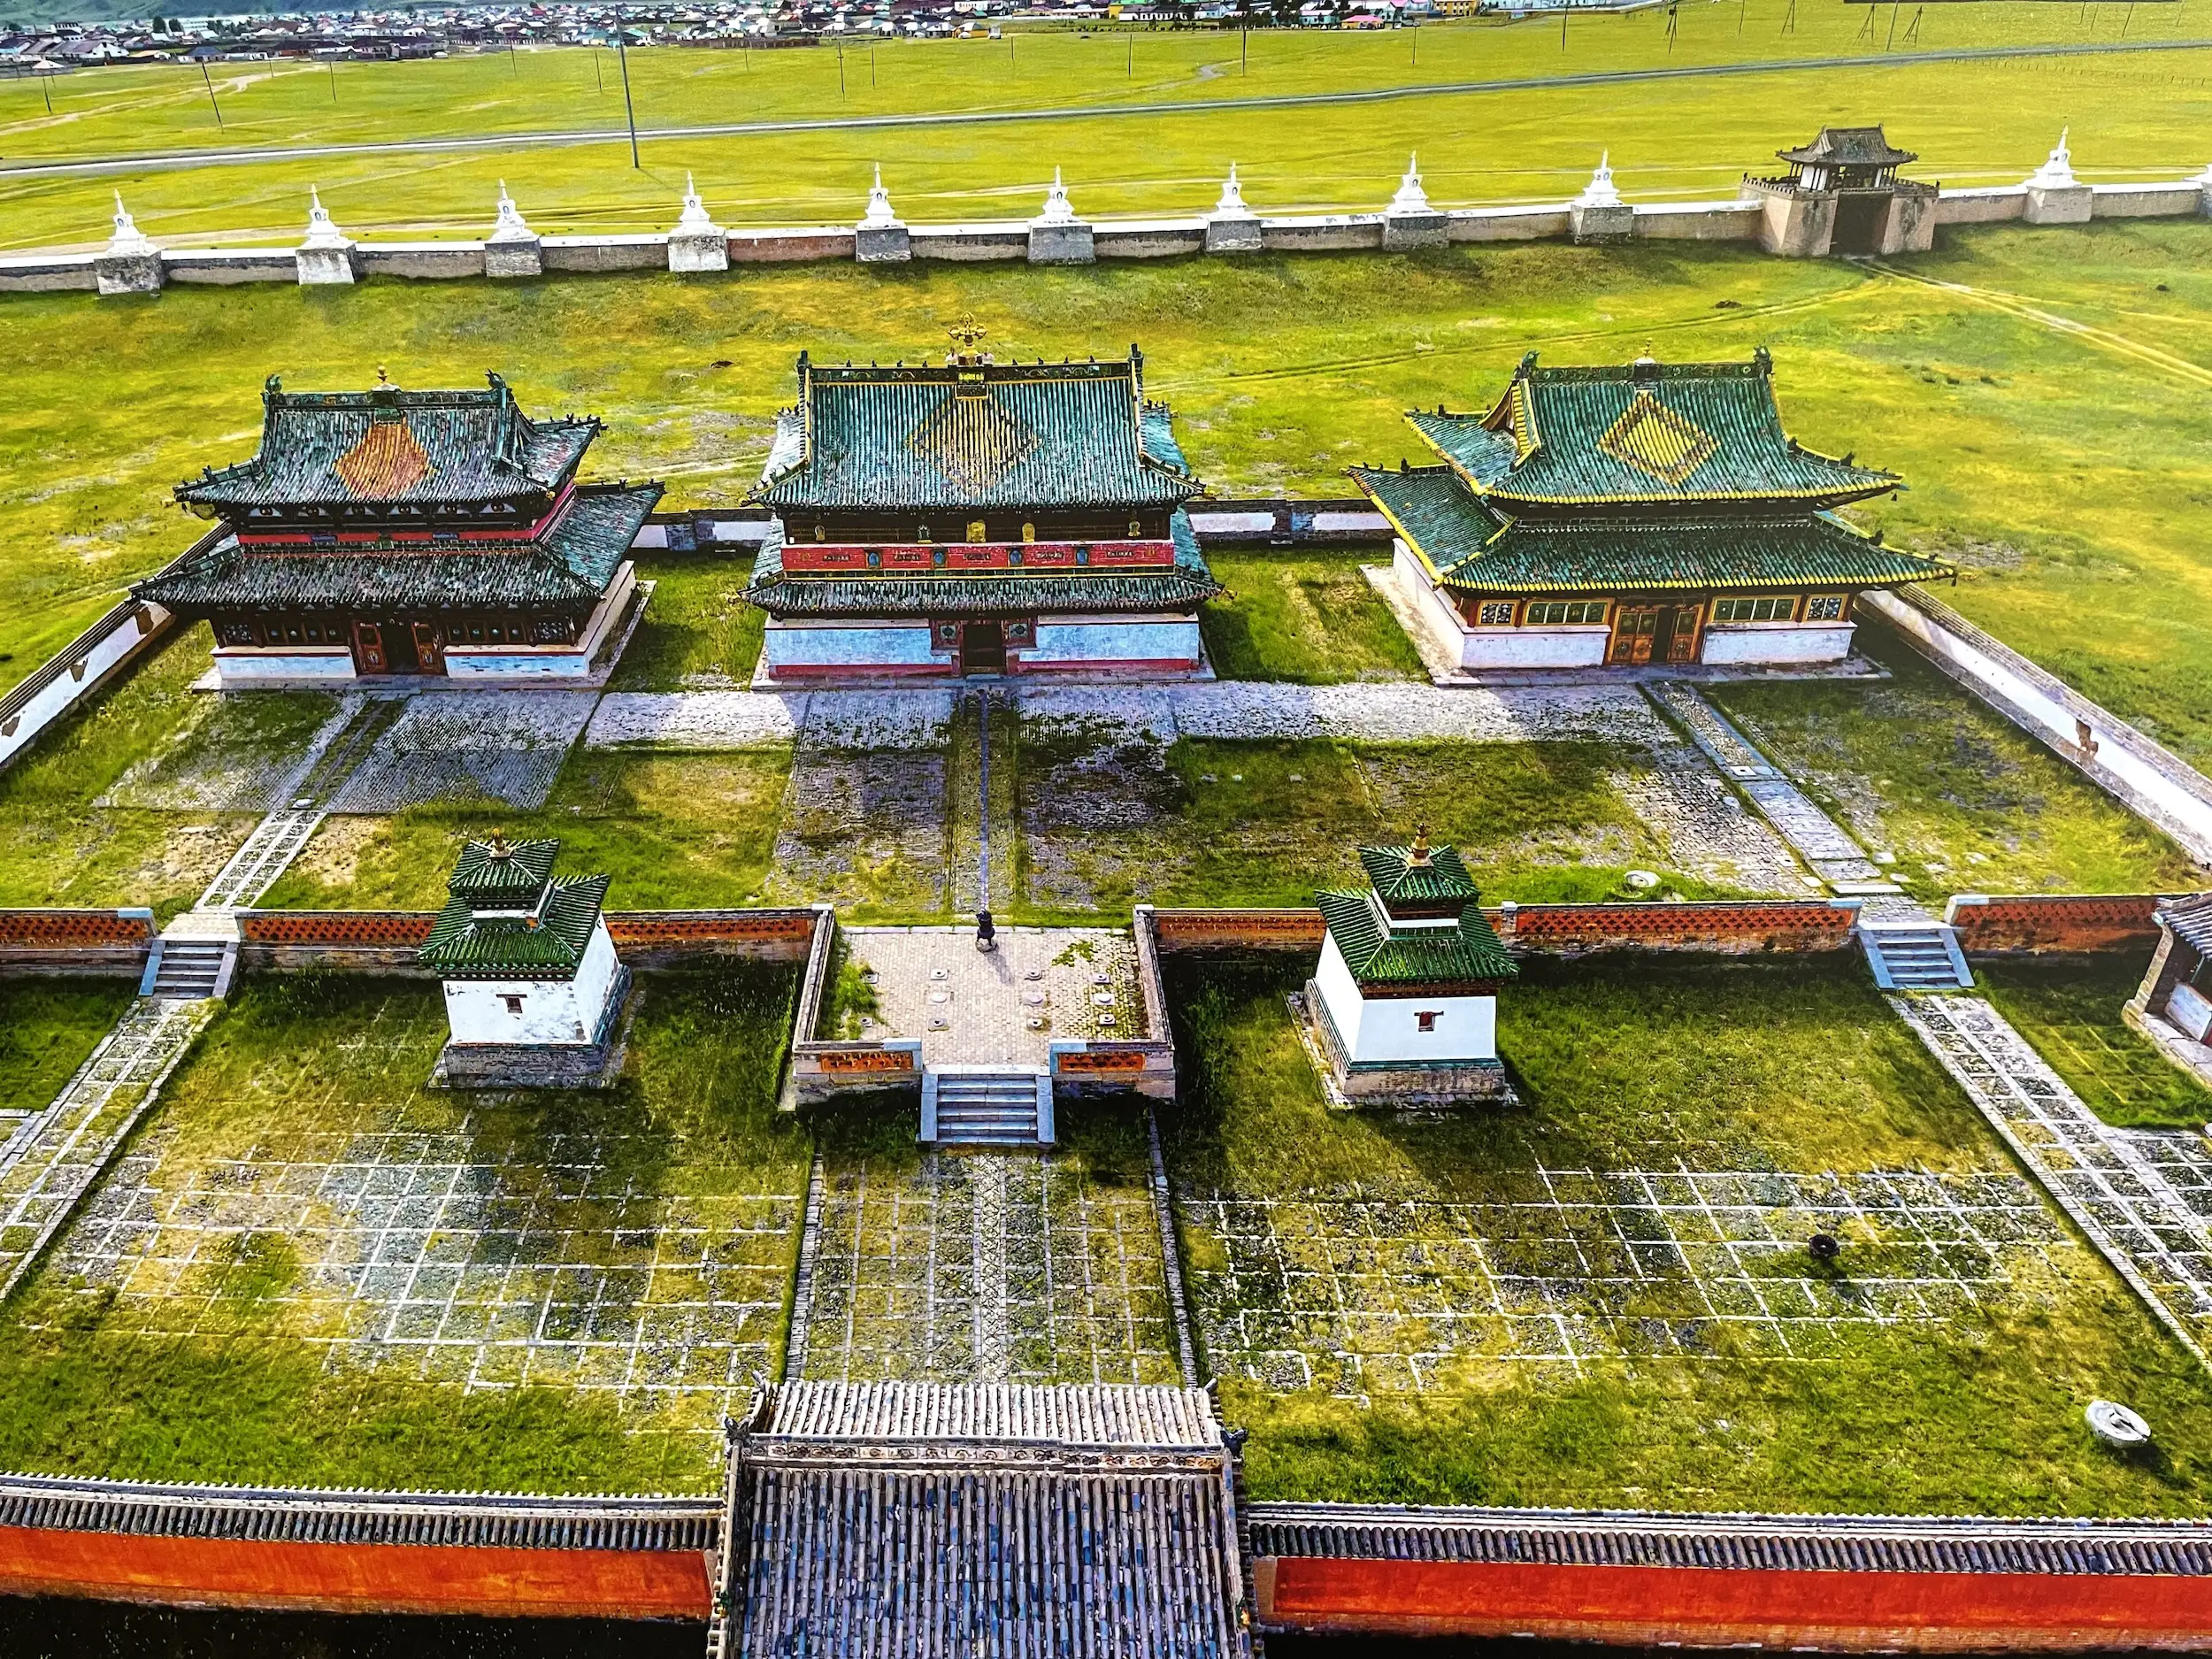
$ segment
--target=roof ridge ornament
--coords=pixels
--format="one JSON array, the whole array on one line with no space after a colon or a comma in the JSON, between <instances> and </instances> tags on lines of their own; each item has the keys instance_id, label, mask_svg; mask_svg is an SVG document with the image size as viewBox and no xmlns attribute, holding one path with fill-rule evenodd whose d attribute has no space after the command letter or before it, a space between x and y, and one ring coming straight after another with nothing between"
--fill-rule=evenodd
<instances>
[{"instance_id":1,"label":"roof ridge ornament","mask_svg":"<svg viewBox=\"0 0 2212 1659\"><path fill-rule=\"evenodd\" d=\"M138 229L132 216L125 207L118 189L114 194L115 211L112 221L112 234L107 251L111 257L145 257L155 254L158 251L152 241Z\"/></svg>"},{"instance_id":2,"label":"roof ridge ornament","mask_svg":"<svg viewBox=\"0 0 2212 1659\"><path fill-rule=\"evenodd\" d=\"M2078 188L2078 183L2071 166L2069 142L2070 127L2062 126L2061 137L2043 165L2024 181L2026 188L2059 189Z\"/></svg>"},{"instance_id":3,"label":"roof ridge ornament","mask_svg":"<svg viewBox=\"0 0 2212 1659\"><path fill-rule=\"evenodd\" d=\"M1409 155L1409 167L1402 178L1401 183L1386 211L1387 215L1431 214L1435 211L1424 188L1417 162L1417 151Z\"/></svg>"},{"instance_id":4,"label":"roof ridge ornament","mask_svg":"<svg viewBox=\"0 0 2212 1659\"><path fill-rule=\"evenodd\" d=\"M1081 222L1071 204L1064 183L1061 168L1056 165L1053 180L1040 214L1030 222L1033 227L1055 227L1076 225Z\"/></svg>"},{"instance_id":5,"label":"roof ridge ornament","mask_svg":"<svg viewBox=\"0 0 2212 1659\"><path fill-rule=\"evenodd\" d=\"M954 349L947 354L948 366L983 366L994 362L992 354L980 349L988 331L972 312L966 312L947 327L946 332L954 342Z\"/></svg>"},{"instance_id":6,"label":"roof ridge ornament","mask_svg":"<svg viewBox=\"0 0 2212 1659\"><path fill-rule=\"evenodd\" d=\"M896 216L882 179L880 164L873 165L873 182L869 195L865 211L859 223L859 228L873 230L892 230L903 228L903 222Z\"/></svg>"},{"instance_id":7,"label":"roof ridge ornament","mask_svg":"<svg viewBox=\"0 0 2212 1659\"><path fill-rule=\"evenodd\" d=\"M1585 188L1575 199L1572 205L1582 208L1617 208L1624 205L1615 184L1614 173L1609 165L1609 150L1601 151L1601 161Z\"/></svg>"},{"instance_id":8,"label":"roof ridge ornament","mask_svg":"<svg viewBox=\"0 0 2212 1659\"><path fill-rule=\"evenodd\" d=\"M1409 867L1427 867L1432 863L1432 851L1426 824L1417 825L1413 841L1408 849L1408 864Z\"/></svg>"}]
</instances>

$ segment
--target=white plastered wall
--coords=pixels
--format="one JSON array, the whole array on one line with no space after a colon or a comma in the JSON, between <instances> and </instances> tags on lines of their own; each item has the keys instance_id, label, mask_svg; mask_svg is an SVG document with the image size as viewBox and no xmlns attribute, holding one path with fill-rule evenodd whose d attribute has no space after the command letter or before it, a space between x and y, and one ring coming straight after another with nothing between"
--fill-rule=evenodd
<instances>
[{"instance_id":1,"label":"white plastered wall","mask_svg":"<svg viewBox=\"0 0 2212 1659\"><path fill-rule=\"evenodd\" d=\"M1353 1063L1398 1063L1418 1064L1443 1061L1485 1061L1496 1059L1495 996L1492 995L1416 998L1363 997L1332 934L1325 937L1315 984L1337 1033ZM1420 1031L1419 1013L1435 1013L1434 1030Z\"/></svg>"},{"instance_id":2,"label":"white plastered wall","mask_svg":"<svg viewBox=\"0 0 2212 1659\"><path fill-rule=\"evenodd\" d=\"M1785 664L1842 661L1849 653L1855 626L1847 620L1830 623L1719 623L1708 625L1699 658L1704 664L1718 665L1775 664Z\"/></svg>"},{"instance_id":3,"label":"white plastered wall","mask_svg":"<svg viewBox=\"0 0 2212 1659\"><path fill-rule=\"evenodd\" d=\"M465 1044L502 1043L534 1046L590 1043L600 1031L619 969L617 957L603 918L595 923L581 963L572 979L474 979L446 981L443 987L452 1041ZM509 998L518 999L519 1010L510 1007Z\"/></svg>"}]
</instances>

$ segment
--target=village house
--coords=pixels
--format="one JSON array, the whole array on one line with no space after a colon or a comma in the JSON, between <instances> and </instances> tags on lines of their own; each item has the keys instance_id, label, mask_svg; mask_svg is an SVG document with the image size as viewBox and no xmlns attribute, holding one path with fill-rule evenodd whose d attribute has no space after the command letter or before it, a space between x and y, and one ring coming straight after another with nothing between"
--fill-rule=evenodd
<instances>
[{"instance_id":1,"label":"village house","mask_svg":"<svg viewBox=\"0 0 2212 1659\"><path fill-rule=\"evenodd\" d=\"M1316 896L1326 928L1320 957L1306 992L1306 1018L1339 1094L1350 1102L1513 1097L1496 1046L1497 991L1518 971L1479 905L1479 891L1455 848L1430 845L1424 829L1409 846L1363 847L1357 852L1371 885L1366 890L1324 891Z\"/></svg>"},{"instance_id":2,"label":"village house","mask_svg":"<svg viewBox=\"0 0 2212 1659\"><path fill-rule=\"evenodd\" d=\"M402 390L380 375L367 392L294 393L268 380L260 448L250 461L205 471L174 492L184 506L221 526L209 543L132 589L134 597L213 626L217 673L224 687L408 676L496 681L581 679L612 644L638 591L628 549L663 492L657 483L580 484L577 472L602 423L592 418L531 419L495 373L482 390Z\"/></svg>"},{"instance_id":3,"label":"village house","mask_svg":"<svg viewBox=\"0 0 2212 1659\"><path fill-rule=\"evenodd\" d=\"M1836 508L1901 488L1898 475L1813 452L1785 433L1772 392L1770 359L1763 348L1748 363L1663 365L1647 357L1621 366L1540 368L1531 352L1487 414L1414 411L1408 419L1444 459L1441 465L1352 469L1351 476L1394 528L1394 574L1419 618L1455 666L1470 671L1687 664L1781 667L1842 662L1852 649L1854 594L1952 575L1940 562L1888 547L1837 517Z\"/></svg>"},{"instance_id":4,"label":"village house","mask_svg":"<svg viewBox=\"0 0 2212 1659\"><path fill-rule=\"evenodd\" d=\"M775 445L752 499L777 512L744 597L768 613L762 663L766 680L1083 672L1148 676L1191 674L1202 669L1197 608L1217 592L1183 506L1203 491L1174 441L1170 410L1144 397L1142 357L1133 346L1125 360L1000 363L980 347L981 329L962 326L945 364L827 367L798 358L798 402L780 417Z\"/></svg>"}]
</instances>

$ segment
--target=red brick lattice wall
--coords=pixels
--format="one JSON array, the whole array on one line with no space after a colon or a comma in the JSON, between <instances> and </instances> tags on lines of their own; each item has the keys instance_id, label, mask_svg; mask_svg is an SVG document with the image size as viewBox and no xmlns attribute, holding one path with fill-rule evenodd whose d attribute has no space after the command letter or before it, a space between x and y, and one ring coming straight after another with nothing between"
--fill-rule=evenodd
<instances>
[{"instance_id":1,"label":"red brick lattice wall","mask_svg":"<svg viewBox=\"0 0 2212 1659\"><path fill-rule=\"evenodd\" d=\"M632 960L676 959L687 955L726 953L795 959L806 956L815 925L815 912L808 908L742 910L608 912L606 918L611 937L618 950Z\"/></svg>"},{"instance_id":2,"label":"red brick lattice wall","mask_svg":"<svg viewBox=\"0 0 2212 1659\"><path fill-rule=\"evenodd\" d=\"M1842 949L1849 948L1857 918L1856 907L1815 901L1532 905L1485 910L1502 939L1515 948L1541 954L1572 954L1607 949L1707 951L1720 954ZM1154 913L1158 948L1163 953L1211 949L1317 950L1324 933L1317 910L1162 910Z\"/></svg>"},{"instance_id":3,"label":"red brick lattice wall","mask_svg":"<svg viewBox=\"0 0 2212 1659\"><path fill-rule=\"evenodd\" d=\"M150 913L101 910L0 910L0 951L112 948L144 949L156 933Z\"/></svg>"},{"instance_id":4,"label":"red brick lattice wall","mask_svg":"<svg viewBox=\"0 0 2212 1659\"><path fill-rule=\"evenodd\" d=\"M2082 953L2154 948L2160 934L2153 915L2162 898L2148 895L2058 895L1953 898L1945 913L1967 955Z\"/></svg>"},{"instance_id":5,"label":"red brick lattice wall","mask_svg":"<svg viewBox=\"0 0 2212 1659\"><path fill-rule=\"evenodd\" d=\"M419 948L428 938L435 915L426 911L249 911L239 913L242 941L247 945L315 947L327 949L376 947Z\"/></svg>"}]
</instances>

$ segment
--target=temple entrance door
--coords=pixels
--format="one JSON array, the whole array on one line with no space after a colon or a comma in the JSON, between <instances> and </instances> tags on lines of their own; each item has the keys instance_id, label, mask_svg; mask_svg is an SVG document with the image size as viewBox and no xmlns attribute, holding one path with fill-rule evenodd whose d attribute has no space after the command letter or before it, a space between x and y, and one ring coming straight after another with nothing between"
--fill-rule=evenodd
<instances>
[{"instance_id":1,"label":"temple entrance door","mask_svg":"<svg viewBox=\"0 0 2212 1659\"><path fill-rule=\"evenodd\" d=\"M999 620L967 621L961 626L960 672L964 675L987 674L1004 674L1007 662L1004 630Z\"/></svg>"},{"instance_id":2,"label":"temple entrance door","mask_svg":"<svg viewBox=\"0 0 2212 1659\"><path fill-rule=\"evenodd\" d=\"M442 634L435 624L417 622L411 626L419 672L426 674L443 674L445 671Z\"/></svg>"},{"instance_id":3,"label":"temple entrance door","mask_svg":"<svg viewBox=\"0 0 2212 1659\"><path fill-rule=\"evenodd\" d=\"M352 626L352 653L356 672L364 674L379 674L391 672L383 640L383 631L377 623L356 622Z\"/></svg>"},{"instance_id":4,"label":"temple entrance door","mask_svg":"<svg viewBox=\"0 0 2212 1659\"><path fill-rule=\"evenodd\" d=\"M1655 659L1680 664L1694 663L1697 658L1701 608L1695 604L1673 608L1663 615L1662 625L1665 641L1663 650L1655 647Z\"/></svg>"},{"instance_id":5,"label":"temple entrance door","mask_svg":"<svg viewBox=\"0 0 2212 1659\"><path fill-rule=\"evenodd\" d=\"M1661 607L1623 605L1616 607L1615 627L1608 658L1613 664L1644 664L1652 660L1662 614Z\"/></svg>"},{"instance_id":6,"label":"temple entrance door","mask_svg":"<svg viewBox=\"0 0 2212 1659\"><path fill-rule=\"evenodd\" d=\"M1839 198L1831 246L1832 254L1846 256L1879 255L1889 203L1888 196L1880 193L1847 194Z\"/></svg>"}]
</instances>

